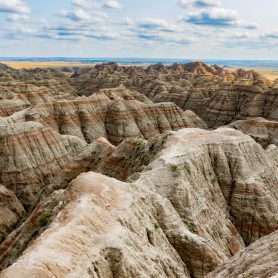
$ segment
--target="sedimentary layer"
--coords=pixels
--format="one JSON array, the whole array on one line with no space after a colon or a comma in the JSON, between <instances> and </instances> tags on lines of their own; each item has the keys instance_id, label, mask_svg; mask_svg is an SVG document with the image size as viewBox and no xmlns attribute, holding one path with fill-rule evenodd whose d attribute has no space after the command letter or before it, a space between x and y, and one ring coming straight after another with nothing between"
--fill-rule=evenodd
<instances>
[{"instance_id":1,"label":"sedimentary layer","mask_svg":"<svg viewBox=\"0 0 278 278\"><path fill-rule=\"evenodd\" d=\"M277 277L278 269L278 263L277 259L278 253L278 232L275 232L257 241L248 247L237 254L230 260L205 277L209 278L213 278L228 277L234 278L242 276L243 277L252 277L256 278L269 277Z\"/></svg>"},{"instance_id":2,"label":"sedimentary layer","mask_svg":"<svg viewBox=\"0 0 278 278\"><path fill-rule=\"evenodd\" d=\"M64 206L44 233L29 246L17 262L3 272L1 277L13 277L14 273L19 273L23 278L28 275L50 277L54 275L68 276L70 272L83 277L91 275L122 277L148 277L153 273L161 277L203 277L224 263L251 243L277 229L278 222L277 215L278 210L277 183L278 173L276 164L271 155L272 151L265 150L250 137L232 129L223 128L215 131L205 131L198 129L185 129L169 134L162 139L158 137L158 150L145 169L129 177L130 183L124 183L100 174L92 173L83 174L71 183L63 198ZM117 171L111 171L106 165L106 174L117 175ZM114 157L118 157L121 149L126 149L120 146L115 151ZM129 138L127 145L134 144ZM110 164L111 156L105 163ZM58 261L58 257L68 258Z\"/></svg>"}]
</instances>

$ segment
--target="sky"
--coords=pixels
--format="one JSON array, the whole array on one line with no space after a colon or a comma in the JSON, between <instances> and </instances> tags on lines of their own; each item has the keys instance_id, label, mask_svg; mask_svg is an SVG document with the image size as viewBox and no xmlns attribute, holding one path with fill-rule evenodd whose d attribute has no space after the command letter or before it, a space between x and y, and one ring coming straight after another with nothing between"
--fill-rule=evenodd
<instances>
[{"instance_id":1,"label":"sky","mask_svg":"<svg viewBox=\"0 0 278 278\"><path fill-rule=\"evenodd\" d=\"M93 58L110 57L167 58L194 59L249 59L278 60L278 0L134 0L0 0L0 57L89 57Z\"/></svg>"}]
</instances>

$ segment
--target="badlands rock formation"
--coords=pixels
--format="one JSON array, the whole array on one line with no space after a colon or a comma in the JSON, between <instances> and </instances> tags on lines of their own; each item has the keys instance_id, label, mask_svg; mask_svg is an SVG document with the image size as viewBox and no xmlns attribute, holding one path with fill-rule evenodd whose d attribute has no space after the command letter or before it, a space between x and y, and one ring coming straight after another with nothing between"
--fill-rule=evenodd
<instances>
[{"instance_id":1,"label":"badlands rock formation","mask_svg":"<svg viewBox=\"0 0 278 278\"><path fill-rule=\"evenodd\" d=\"M236 255L228 262L223 265L205 277L207 278L224 277L229 277L233 278L242 276L243 277L252 277L256 278L267 277L277 277L278 269L278 263L277 259L278 253L278 233L276 232L257 241L245 249L240 252Z\"/></svg>"},{"instance_id":2,"label":"badlands rock formation","mask_svg":"<svg viewBox=\"0 0 278 278\"><path fill-rule=\"evenodd\" d=\"M176 130L187 127L206 127L205 123L192 112L188 111L183 111L177 106L172 103L164 103L154 104L144 96L136 92L131 92L122 87L111 90L103 90L90 97L77 98L72 100L64 99L61 101L59 95L55 101L51 100L36 104L29 108L5 118L1 121L21 122L36 121L50 128L63 135L71 135L76 136L89 143L102 136L107 138L114 144L118 144L126 138L134 138L138 137L148 139L158 134L171 130Z\"/></svg>"},{"instance_id":3,"label":"badlands rock formation","mask_svg":"<svg viewBox=\"0 0 278 278\"><path fill-rule=\"evenodd\" d=\"M249 117L263 117L269 120L277 120L277 95L276 82L272 82L266 79L261 75L253 71L236 70L232 71L214 66L211 67L199 62L182 65L174 65L170 66L156 65L150 66L146 68L130 67L126 67L111 63L98 66L91 70L81 70L78 75L73 76L71 83L76 89L77 95L84 95L88 96L93 94L98 90L104 88L114 88L122 84L131 90L140 92L155 102L173 102L184 110L191 110L204 120L209 127L216 127L222 125L228 124L232 121Z\"/></svg>"},{"instance_id":4,"label":"badlands rock formation","mask_svg":"<svg viewBox=\"0 0 278 278\"><path fill-rule=\"evenodd\" d=\"M24 215L25 211L21 203L12 191L8 190L7 188L2 185L0 185L0 213L1 217L0 222L0 242L2 242L15 224L17 224L21 217Z\"/></svg>"},{"instance_id":5,"label":"badlands rock formation","mask_svg":"<svg viewBox=\"0 0 278 278\"><path fill-rule=\"evenodd\" d=\"M83 174L72 182L65 194L63 208L46 231L33 242L15 264L3 272L3 277L13 277L15 272L24 277L31 274L35 277L51 277L51 275L65 276L70 273L75 277L94 277L98 272L99 277L139 277L148 277L152 271L159 277L202 277L259 238L276 230L278 225L277 166L268 154L251 138L231 129L221 129L211 132L194 129L186 129L168 135L156 157L143 172L132 176L133 183L124 183L96 173ZM59 256L67 260L58 260Z\"/></svg>"},{"instance_id":6,"label":"badlands rock formation","mask_svg":"<svg viewBox=\"0 0 278 278\"><path fill-rule=\"evenodd\" d=\"M0 260L1 278L26 277L122 277L274 277L278 272L277 260L278 198L278 106L277 81L270 81L254 71L231 70L196 62L183 65L120 66L114 63L103 64L77 70L71 77L60 70L47 69L17 70L0 64Z\"/></svg>"},{"instance_id":7,"label":"badlands rock formation","mask_svg":"<svg viewBox=\"0 0 278 278\"><path fill-rule=\"evenodd\" d=\"M276 121L269 121L263 118L257 117L259 118L249 118L245 120L239 120L231 123L229 126L233 128L241 131L246 134L247 134L253 138L265 148L271 144L276 144L274 145L278 146L278 122Z\"/></svg>"}]
</instances>

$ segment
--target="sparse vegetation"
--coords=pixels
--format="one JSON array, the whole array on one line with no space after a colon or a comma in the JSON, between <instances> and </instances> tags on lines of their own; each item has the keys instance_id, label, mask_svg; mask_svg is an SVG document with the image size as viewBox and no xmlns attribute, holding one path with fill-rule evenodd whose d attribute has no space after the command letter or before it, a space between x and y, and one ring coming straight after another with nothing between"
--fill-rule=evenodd
<instances>
[{"instance_id":1,"label":"sparse vegetation","mask_svg":"<svg viewBox=\"0 0 278 278\"><path fill-rule=\"evenodd\" d=\"M194 226L192 222L186 219L182 219L183 222L191 232L195 233L196 231Z\"/></svg>"},{"instance_id":2,"label":"sparse vegetation","mask_svg":"<svg viewBox=\"0 0 278 278\"><path fill-rule=\"evenodd\" d=\"M88 268L87 271L90 276L94 277L94 274L92 270L90 269L92 268Z\"/></svg>"},{"instance_id":3,"label":"sparse vegetation","mask_svg":"<svg viewBox=\"0 0 278 278\"><path fill-rule=\"evenodd\" d=\"M18 253L18 250L16 248L12 248L14 249L11 249L10 254L12 257L16 257Z\"/></svg>"},{"instance_id":4,"label":"sparse vegetation","mask_svg":"<svg viewBox=\"0 0 278 278\"><path fill-rule=\"evenodd\" d=\"M47 226L50 220L51 215L49 213L45 213L43 214L39 217L38 222L39 226L42 227Z\"/></svg>"},{"instance_id":5,"label":"sparse vegetation","mask_svg":"<svg viewBox=\"0 0 278 278\"><path fill-rule=\"evenodd\" d=\"M18 221L14 223L13 223L11 227L13 230L16 229L19 223L19 221Z\"/></svg>"},{"instance_id":6,"label":"sparse vegetation","mask_svg":"<svg viewBox=\"0 0 278 278\"><path fill-rule=\"evenodd\" d=\"M178 168L178 166L176 165L171 165L170 167L172 172L177 172Z\"/></svg>"},{"instance_id":7,"label":"sparse vegetation","mask_svg":"<svg viewBox=\"0 0 278 278\"><path fill-rule=\"evenodd\" d=\"M179 170L181 170L178 165L176 165L172 164L171 166L170 164L170 168L173 174L173 177L179 177L177 176L181 175L181 171Z\"/></svg>"},{"instance_id":8,"label":"sparse vegetation","mask_svg":"<svg viewBox=\"0 0 278 278\"><path fill-rule=\"evenodd\" d=\"M161 226L157 223L154 223L154 227L155 229L159 229L160 227Z\"/></svg>"},{"instance_id":9,"label":"sparse vegetation","mask_svg":"<svg viewBox=\"0 0 278 278\"><path fill-rule=\"evenodd\" d=\"M218 181L218 179L216 175L213 175L211 178L211 182L214 183Z\"/></svg>"},{"instance_id":10,"label":"sparse vegetation","mask_svg":"<svg viewBox=\"0 0 278 278\"><path fill-rule=\"evenodd\" d=\"M145 156L144 159L145 164L147 164L151 161L153 157L152 156L148 154L148 155Z\"/></svg>"},{"instance_id":11,"label":"sparse vegetation","mask_svg":"<svg viewBox=\"0 0 278 278\"><path fill-rule=\"evenodd\" d=\"M186 169L186 170L190 175L191 171L189 163L185 162L184 163L183 167L184 165L184 169Z\"/></svg>"},{"instance_id":12,"label":"sparse vegetation","mask_svg":"<svg viewBox=\"0 0 278 278\"><path fill-rule=\"evenodd\" d=\"M140 172L142 172L146 167L146 165L140 165L142 166L138 167L137 171Z\"/></svg>"},{"instance_id":13,"label":"sparse vegetation","mask_svg":"<svg viewBox=\"0 0 278 278\"><path fill-rule=\"evenodd\" d=\"M5 237L4 235L0 234L0 243L4 241Z\"/></svg>"}]
</instances>

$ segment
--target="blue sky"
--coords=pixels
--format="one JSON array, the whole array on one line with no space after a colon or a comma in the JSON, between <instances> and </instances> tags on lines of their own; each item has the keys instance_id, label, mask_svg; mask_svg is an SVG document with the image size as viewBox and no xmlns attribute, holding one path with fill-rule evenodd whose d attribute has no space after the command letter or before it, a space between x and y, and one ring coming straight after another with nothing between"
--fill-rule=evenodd
<instances>
[{"instance_id":1,"label":"blue sky","mask_svg":"<svg viewBox=\"0 0 278 278\"><path fill-rule=\"evenodd\" d=\"M278 60L278 0L139 0L0 0L0 56L48 57L52 56L75 57L135 57L158 58L224 59L263 59Z\"/></svg>"}]
</instances>

